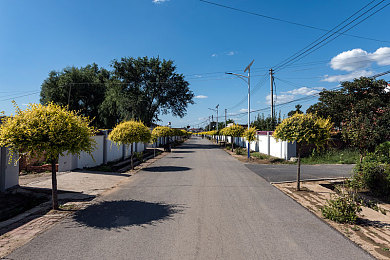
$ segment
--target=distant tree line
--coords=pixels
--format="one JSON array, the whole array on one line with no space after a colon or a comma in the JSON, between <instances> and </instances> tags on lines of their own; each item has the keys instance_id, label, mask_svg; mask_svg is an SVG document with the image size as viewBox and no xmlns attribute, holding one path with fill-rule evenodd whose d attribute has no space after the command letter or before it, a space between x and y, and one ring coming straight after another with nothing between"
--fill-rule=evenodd
<instances>
[{"instance_id":1,"label":"distant tree line","mask_svg":"<svg viewBox=\"0 0 390 260\"><path fill-rule=\"evenodd\" d=\"M82 115L90 117L94 126L100 128L112 128L121 121L133 119L142 121L148 126L159 121L159 115L170 113L175 116L182 117L186 114L188 104L193 104L194 95L183 75L176 72L176 67L173 61L157 58L140 57L136 58L125 57L118 60L113 60L110 65L111 71L101 67L94 63L83 67L67 67L60 71L51 71L41 86L40 101L43 105L52 102L63 106L68 105L69 110L79 111Z\"/></svg>"}]
</instances>

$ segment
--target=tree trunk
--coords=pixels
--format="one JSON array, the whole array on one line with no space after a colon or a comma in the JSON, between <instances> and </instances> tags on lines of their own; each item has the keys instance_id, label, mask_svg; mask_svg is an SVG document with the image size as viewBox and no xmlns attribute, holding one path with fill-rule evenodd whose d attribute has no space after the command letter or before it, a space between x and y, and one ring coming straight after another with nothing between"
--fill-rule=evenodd
<instances>
[{"instance_id":1,"label":"tree trunk","mask_svg":"<svg viewBox=\"0 0 390 260\"><path fill-rule=\"evenodd\" d=\"M298 162L297 177L297 191L300 191L300 174L301 158L301 148L299 144L297 144L298 148Z\"/></svg>"},{"instance_id":2,"label":"tree trunk","mask_svg":"<svg viewBox=\"0 0 390 260\"><path fill-rule=\"evenodd\" d=\"M134 170L133 161L133 154L134 156L133 149L133 143L131 143L131 166L132 170Z\"/></svg>"},{"instance_id":3,"label":"tree trunk","mask_svg":"<svg viewBox=\"0 0 390 260\"><path fill-rule=\"evenodd\" d=\"M232 153L234 150L234 137L232 135L231 139L232 137Z\"/></svg>"},{"instance_id":4,"label":"tree trunk","mask_svg":"<svg viewBox=\"0 0 390 260\"><path fill-rule=\"evenodd\" d=\"M52 159L54 160L51 160L52 172L52 207L55 211L56 210L59 208L58 203L57 187L56 170L56 160Z\"/></svg>"}]
</instances>

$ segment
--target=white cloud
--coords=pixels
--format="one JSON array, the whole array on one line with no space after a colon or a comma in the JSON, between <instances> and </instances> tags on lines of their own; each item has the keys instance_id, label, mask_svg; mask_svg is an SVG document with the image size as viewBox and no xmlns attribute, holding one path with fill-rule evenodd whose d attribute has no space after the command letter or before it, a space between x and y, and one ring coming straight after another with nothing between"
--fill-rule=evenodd
<instances>
[{"instance_id":1,"label":"white cloud","mask_svg":"<svg viewBox=\"0 0 390 260\"><path fill-rule=\"evenodd\" d=\"M358 70L360 71L355 71L348 74L336 75L328 76L330 75L325 75L322 81L331 82L337 82L353 80L353 79L361 77L369 77L373 75L374 73L373 71L367 70Z\"/></svg>"},{"instance_id":2,"label":"white cloud","mask_svg":"<svg viewBox=\"0 0 390 260\"><path fill-rule=\"evenodd\" d=\"M386 66L386 65L390 65L390 48L388 47L383 47L378 49L373 53L371 55L372 59L379 65Z\"/></svg>"},{"instance_id":3,"label":"white cloud","mask_svg":"<svg viewBox=\"0 0 390 260\"><path fill-rule=\"evenodd\" d=\"M200 99L204 99L208 98L208 96L202 95L198 95L193 98Z\"/></svg>"},{"instance_id":4,"label":"white cloud","mask_svg":"<svg viewBox=\"0 0 390 260\"><path fill-rule=\"evenodd\" d=\"M274 102L277 104L279 104L291 101L295 99L295 95L287 94L282 94L280 95L274 95ZM270 94L266 96L266 98L267 104L271 105L271 96Z\"/></svg>"},{"instance_id":5,"label":"white cloud","mask_svg":"<svg viewBox=\"0 0 390 260\"><path fill-rule=\"evenodd\" d=\"M346 51L339 54L331 59L330 64L331 68L335 70L352 71L359 69L365 68L371 65L372 61L369 56L369 53L361 49L354 49L352 50Z\"/></svg>"},{"instance_id":6,"label":"white cloud","mask_svg":"<svg viewBox=\"0 0 390 260\"><path fill-rule=\"evenodd\" d=\"M390 47L381 47L374 52L370 53L361 49L354 49L340 53L331 59L330 64L331 68L335 70L340 70L347 71L351 72L357 70L361 70L368 67L373 63L376 63L381 66L390 65Z\"/></svg>"},{"instance_id":7,"label":"white cloud","mask_svg":"<svg viewBox=\"0 0 390 260\"><path fill-rule=\"evenodd\" d=\"M294 95L312 95L316 94L320 92L321 88L315 88L301 87L301 88L290 90L292 91L283 92L286 93Z\"/></svg>"},{"instance_id":8,"label":"white cloud","mask_svg":"<svg viewBox=\"0 0 390 260\"><path fill-rule=\"evenodd\" d=\"M230 51L226 53L226 55L231 56L235 55L237 53L233 51Z\"/></svg>"},{"instance_id":9,"label":"white cloud","mask_svg":"<svg viewBox=\"0 0 390 260\"><path fill-rule=\"evenodd\" d=\"M375 52L371 53L368 52L359 48L343 52L337 55L331 59L330 64L331 68L335 70L340 70L350 72L349 74L335 75L325 75L322 81L331 82L336 82L352 80L363 76L366 77L372 76L376 73L369 68L374 62L378 65L383 66L390 65L390 47L380 47Z\"/></svg>"},{"instance_id":10,"label":"white cloud","mask_svg":"<svg viewBox=\"0 0 390 260\"><path fill-rule=\"evenodd\" d=\"M216 57L219 56L215 53L214 53L210 56L212 57Z\"/></svg>"},{"instance_id":11,"label":"white cloud","mask_svg":"<svg viewBox=\"0 0 390 260\"><path fill-rule=\"evenodd\" d=\"M248 109L243 108L238 111L242 113L244 112L248 112ZM256 111L253 109L251 109L251 112Z\"/></svg>"},{"instance_id":12,"label":"white cloud","mask_svg":"<svg viewBox=\"0 0 390 260\"><path fill-rule=\"evenodd\" d=\"M152 0L153 3L158 4L160 4L168 1L170 0Z\"/></svg>"}]
</instances>

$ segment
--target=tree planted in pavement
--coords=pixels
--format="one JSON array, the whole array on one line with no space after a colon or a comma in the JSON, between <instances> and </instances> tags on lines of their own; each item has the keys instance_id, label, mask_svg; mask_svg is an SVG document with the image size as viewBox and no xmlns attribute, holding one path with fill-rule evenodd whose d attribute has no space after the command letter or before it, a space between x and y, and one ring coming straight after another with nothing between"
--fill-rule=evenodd
<instances>
[{"instance_id":1,"label":"tree planted in pavement","mask_svg":"<svg viewBox=\"0 0 390 260\"><path fill-rule=\"evenodd\" d=\"M50 103L46 106L39 104L31 104L24 110L20 110L16 105L16 114L5 121L0 128L0 146L10 147L12 154L23 153L35 156L46 156L46 160L50 161L52 170L52 205L53 209L58 209L57 185L56 174L56 167L59 157L67 153L80 155L82 151L86 152L91 155L95 147L95 141L91 138L95 133L94 128L89 126L90 120L86 117L79 115L73 111L68 111L66 107Z\"/></svg>"},{"instance_id":2,"label":"tree planted in pavement","mask_svg":"<svg viewBox=\"0 0 390 260\"><path fill-rule=\"evenodd\" d=\"M298 162L297 177L297 190L300 191L300 174L301 154L302 144L314 144L319 148L324 146L330 137L330 131L333 125L330 121L330 119L324 119L311 114L299 114L297 113L291 117L284 119L281 124L278 125L273 135L277 139L297 143Z\"/></svg>"},{"instance_id":3,"label":"tree planted in pavement","mask_svg":"<svg viewBox=\"0 0 390 260\"><path fill-rule=\"evenodd\" d=\"M130 121L126 121L119 124L112 130L108 136L109 140L110 140L118 144L131 145L131 166L134 170L133 159L134 155L133 148L133 143L141 142L146 143L150 141L151 137L151 131L141 122L132 120Z\"/></svg>"}]
</instances>

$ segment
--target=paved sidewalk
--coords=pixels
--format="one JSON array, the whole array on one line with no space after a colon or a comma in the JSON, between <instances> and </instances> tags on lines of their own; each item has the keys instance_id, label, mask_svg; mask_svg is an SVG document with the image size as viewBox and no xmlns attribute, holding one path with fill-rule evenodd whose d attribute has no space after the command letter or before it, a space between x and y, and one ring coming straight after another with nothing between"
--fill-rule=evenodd
<instances>
[{"instance_id":1,"label":"paved sidewalk","mask_svg":"<svg viewBox=\"0 0 390 260\"><path fill-rule=\"evenodd\" d=\"M129 177L143 168L153 163L167 154L161 154L137 167L130 173L101 172L83 171L61 172L57 173L58 193L59 199L72 201L63 205L62 210L58 211L50 210L51 202L45 203L27 212L21 214L7 221L0 222L0 258L5 256L17 248L29 242L36 236L51 228L62 220L72 215L75 211L86 207L92 204L92 199L112 190L123 182L130 180ZM36 189L34 188L51 190L51 173L20 176L20 187Z\"/></svg>"}]
</instances>

